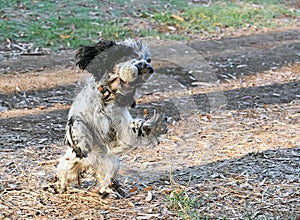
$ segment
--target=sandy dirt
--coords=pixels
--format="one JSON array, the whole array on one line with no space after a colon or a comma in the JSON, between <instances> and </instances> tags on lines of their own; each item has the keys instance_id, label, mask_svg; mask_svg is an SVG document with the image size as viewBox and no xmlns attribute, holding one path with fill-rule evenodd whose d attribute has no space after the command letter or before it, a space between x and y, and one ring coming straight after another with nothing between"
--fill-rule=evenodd
<instances>
[{"instance_id":1,"label":"sandy dirt","mask_svg":"<svg viewBox=\"0 0 300 220\"><path fill-rule=\"evenodd\" d=\"M47 218L54 219L94 218L101 219L175 219L188 217L195 219L293 219L300 214L299 198L300 192L300 31L296 29L287 30L283 29L270 32L252 33L242 37L215 40L184 42L149 41L153 55L153 64L157 73L157 82L171 77L181 88L164 90L150 83L150 90L138 98L138 107L132 110L134 115L141 115L144 108L165 113L174 120L162 141L161 145L153 149L139 149L122 157L119 179L131 197L117 200L103 200L91 189L95 181L92 176L87 174L80 189L75 186L63 194L55 194L48 186L55 176L53 169L66 148L62 144L67 114L73 99L79 91L88 73L80 71L74 66L74 51L65 51L60 53L37 56L17 56L8 58L0 64L0 150L1 154L0 217L11 219ZM198 57L198 60L185 61L183 54L177 54L178 48L189 48L192 54L186 57ZM182 195L186 203L179 203L175 195ZM204 80L193 77L197 69Z\"/></svg>"}]
</instances>

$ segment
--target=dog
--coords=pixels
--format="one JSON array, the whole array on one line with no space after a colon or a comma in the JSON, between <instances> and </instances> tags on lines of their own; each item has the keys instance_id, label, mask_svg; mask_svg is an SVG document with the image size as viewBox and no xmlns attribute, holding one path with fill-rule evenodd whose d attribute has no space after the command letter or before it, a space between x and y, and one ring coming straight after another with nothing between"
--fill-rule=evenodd
<instances>
[{"instance_id":1,"label":"dog","mask_svg":"<svg viewBox=\"0 0 300 220\"><path fill-rule=\"evenodd\" d=\"M67 148L65 155L60 159L56 169L56 174L58 181L58 191L62 193L66 191L71 182L77 181L80 186L81 173L90 168L94 169L97 182L97 188L100 195L112 195L119 198L125 196L121 192L115 178L117 174L119 165L119 156L140 147L153 147L159 145L159 137L167 132L167 124L165 118L159 114L155 114L150 118L133 118L130 113L129 109L135 106L134 96L135 90L139 87L150 77L153 72L149 47L141 41L130 39L118 42L102 39L98 43L92 46L84 46L80 47L76 55L78 65L80 69L85 70L91 73L86 82L85 86L75 99L69 111L64 142Z\"/></svg>"}]
</instances>

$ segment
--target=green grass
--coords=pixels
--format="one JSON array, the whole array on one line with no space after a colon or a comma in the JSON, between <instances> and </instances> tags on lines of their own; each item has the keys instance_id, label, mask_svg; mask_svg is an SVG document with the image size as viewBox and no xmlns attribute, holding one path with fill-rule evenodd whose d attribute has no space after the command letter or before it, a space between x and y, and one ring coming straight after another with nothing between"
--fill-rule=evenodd
<instances>
[{"instance_id":1,"label":"green grass","mask_svg":"<svg viewBox=\"0 0 300 220\"><path fill-rule=\"evenodd\" d=\"M172 192L170 196L168 196L167 201L168 206L167 204L168 209L174 211L178 216L179 217L183 219L199 219L203 220L209 218L204 217L200 217L196 210L199 208L199 203L197 198L191 198L186 192L182 191L183 192Z\"/></svg>"},{"instance_id":2,"label":"green grass","mask_svg":"<svg viewBox=\"0 0 300 220\"><path fill-rule=\"evenodd\" d=\"M124 4L132 4L131 1L121 0L110 1L113 15L104 12L108 8L99 1L91 0L78 1L64 0L57 1L53 0L49 1L45 0L12 0L10 1L0 0L0 41L7 39L19 42L33 42L35 47L49 47L55 49L62 48L75 48L83 44L89 44L96 41L101 37L113 39L123 39L129 37L147 37L149 36L177 40L189 40L190 34L202 36L201 35L218 33L218 29L231 28L234 30L251 25L258 27L274 27L278 25L277 19L283 17L290 18L299 16L299 13L291 10L282 5L279 0L234 0L216 1L209 7L198 4L193 5L189 5L190 0L159 0L154 4L146 4L142 2L126 9L122 9ZM144 19L151 23L152 29L135 31L127 23L135 23L134 18ZM161 27L167 27L172 26L176 27L178 31L167 33L162 31ZM172 13L184 18L184 21L177 20L171 17Z\"/></svg>"},{"instance_id":3,"label":"green grass","mask_svg":"<svg viewBox=\"0 0 300 220\"><path fill-rule=\"evenodd\" d=\"M155 19L162 24L181 26L184 29L196 34L201 34L203 31L211 33L216 33L219 28L228 28L237 29L254 25L259 28L264 27L274 27L278 26L278 18L283 17L299 17L299 13L293 11L280 4L275 0L260 1L260 0L242 1L238 2L232 1L219 1L208 7L204 6L195 7L186 9L180 16L186 20L182 21L179 21L172 18L170 13L161 13L155 15Z\"/></svg>"},{"instance_id":4,"label":"green grass","mask_svg":"<svg viewBox=\"0 0 300 220\"><path fill-rule=\"evenodd\" d=\"M90 41L98 39L100 35L109 38L123 38L131 36L128 30L121 25L122 20L120 19L116 21L105 21L101 19L102 15L97 9L99 2L95 1L93 5L89 6L71 3L73 1L59 1L63 3L51 1L34 1L26 0L21 3L17 3L20 1L5 1L0 3L1 9L0 13L4 19L0 21L0 40L9 39L17 40L23 42L34 42L36 46L43 46L56 48L63 47L77 47L82 44L90 43Z\"/></svg>"}]
</instances>

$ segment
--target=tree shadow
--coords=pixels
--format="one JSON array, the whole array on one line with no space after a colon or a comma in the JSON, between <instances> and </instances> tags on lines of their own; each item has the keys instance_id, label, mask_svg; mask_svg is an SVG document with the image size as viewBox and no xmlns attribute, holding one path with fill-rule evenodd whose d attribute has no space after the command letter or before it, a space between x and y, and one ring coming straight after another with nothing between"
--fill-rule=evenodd
<instances>
[{"instance_id":1,"label":"tree shadow","mask_svg":"<svg viewBox=\"0 0 300 220\"><path fill-rule=\"evenodd\" d=\"M197 51L198 51L212 67L212 74L215 74L217 78L221 80L237 78L247 75L257 74L267 70L277 68L298 62L300 62L300 30L292 30L290 31L278 32L271 34L270 33L253 35L239 38L232 38L217 40L192 42L188 45Z\"/></svg>"},{"instance_id":2,"label":"tree shadow","mask_svg":"<svg viewBox=\"0 0 300 220\"><path fill-rule=\"evenodd\" d=\"M5 106L9 109L35 108L39 106L52 106L58 103L65 105L70 105L76 96L80 92L78 85L72 84L71 85L59 86L51 88L45 89L36 90L32 90L24 92L8 93L0 93L0 105Z\"/></svg>"},{"instance_id":3,"label":"tree shadow","mask_svg":"<svg viewBox=\"0 0 300 220\"><path fill-rule=\"evenodd\" d=\"M178 168L170 175L170 171L162 172L155 172L155 168L150 171L145 171L136 174L141 182L145 181L147 186L154 184L158 189L163 188L178 193L183 191L188 198L198 204L194 211L200 216L211 216L207 219L221 219L225 218L234 219L294 219L299 213L298 199L299 195L300 163L299 159L300 155L300 146L293 148L283 148L265 151L257 153L250 153L238 158L229 159L182 168ZM152 174L153 178L149 178Z\"/></svg>"},{"instance_id":4,"label":"tree shadow","mask_svg":"<svg viewBox=\"0 0 300 220\"><path fill-rule=\"evenodd\" d=\"M300 80L295 82L291 82L279 84L275 84L263 86L256 86L250 87L231 90L222 91L223 94L226 100L226 105L225 109L230 110L239 110L255 108L264 107L264 105L273 105L280 104L289 103L295 100L300 100ZM204 100L203 97L204 94L198 94L193 97L198 106L207 106L207 100ZM208 93L204 95L210 95Z\"/></svg>"},{"instance_id":5,"label":"tree shadow","mask_svg":"<svg viewBox=\"0 0 300 220\"><path fill-rule=\"evenodd\" d=\"M299 194L300 163L299 159L300 155L300 147L283 149L269 150L259 153L250 153L242 157L214 162L199 166L195 166L184 169L179 169L174 172L174 181L178 184L189 187L186 190L195 189L190 191L193 196L197 198L201 204L203 213L213 212L222 209L225 216L235 215L250 216L250 219L271 218L294 219L299 212L299 207L297 198ZM217 205L215 210L211 208ZM240 212L238 214L233 212Z\"/></svg>"},{"instance_id":6,"label":"tree shadow","mask_svg":"<svg viewBox=\"0 0 300 220\"><path fill-rule=\"evenodd\" d=\"M34 145L42 145L62 143L65 131L65 127L68 111L66 110L57 110L39 114L33 114L26 116L6 118L0 118L0 134L1 132L0 141L0 146L11 149L16 149Z\"/></svg>"}]
</instances>

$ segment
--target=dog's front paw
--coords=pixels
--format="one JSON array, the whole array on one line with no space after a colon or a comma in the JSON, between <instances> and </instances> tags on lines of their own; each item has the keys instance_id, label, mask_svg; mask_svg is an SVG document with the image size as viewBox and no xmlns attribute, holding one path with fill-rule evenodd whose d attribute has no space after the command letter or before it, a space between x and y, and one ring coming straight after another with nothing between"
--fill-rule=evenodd
<instances>
[{"instance_id":1,"label":"dog's front paw","mask_svg":"<svg viewBox=\"0 0 300 220\"><path fill-rule=\"evenodd\" d=\"M151 118L147 120L141 119L136 119L132 121L131 127L134 133L135 133L139 136L146 136L150 134L150 133L155 136L158 136L167 132L167 122L165 118L160 115L156 115Z\"/></svg>"},{"instance_id":2,"label":"dog's front paw","mask_svg":"<svg viewBox=\"0 0 300 220\"><path fill-rule=\"evenodd\" d=\"M145 132L143 128L144 127L144 123L147 122L143 119L136 119L132 121L130 126L133 132L139 136L145 135L144 134Z\"/></svg>"},{"instance_id":3,"label":"dog's front paw","mask_svg":"<svg viewBox=\"0 0 300 220\"><path fill-rule=\"evenodd\" d=\"M162 117L164 116L157 114L151 118L150 119L149 121L151 122L151 132L154 134L152 135L158 136L164 134L166 134L168 130L168 123L166 117Z\"/></svg>"}]
</instances>

